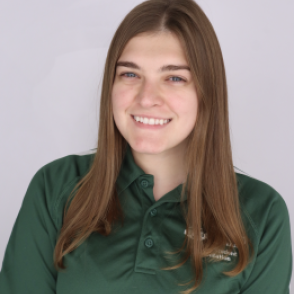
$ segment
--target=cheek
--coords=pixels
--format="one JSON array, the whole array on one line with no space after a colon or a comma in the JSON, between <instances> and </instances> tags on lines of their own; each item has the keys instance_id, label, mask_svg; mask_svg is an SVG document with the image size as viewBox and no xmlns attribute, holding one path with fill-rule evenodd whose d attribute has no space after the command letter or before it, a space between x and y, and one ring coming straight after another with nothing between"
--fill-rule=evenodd
<instances>
[{"instance_id":1,"label":"cheek","mask_svg":"<svg viewBox=\"0 0 294 294\"><path fill-rule=\"evenodd\" d=\"M112 99L113 109L114 111L118 110L122 110L127 108L130 104L131 100L131 96L132 98L130 91L120 86L114 86L112 92Z\"/></svg>"},{"instance_id":2,"label":"cheek","mask_svg":"<svg viewBox=\"0 0 294 294\"><path fill-rule=\"evenodd\" d=\"M197 112L198 104L197 94L193 91L192 92L188 91L175 96L171 99L171 103L172 107L174 110L178 115L180 120L184 119L185 120L189 119L191 121L196 121Z\"/></svg>"}]
</instances>

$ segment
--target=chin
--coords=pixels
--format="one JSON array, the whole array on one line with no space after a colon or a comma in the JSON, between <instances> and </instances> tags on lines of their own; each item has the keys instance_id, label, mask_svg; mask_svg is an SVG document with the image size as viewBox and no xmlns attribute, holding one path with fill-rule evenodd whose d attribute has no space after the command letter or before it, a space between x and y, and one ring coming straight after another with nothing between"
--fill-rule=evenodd
<instances>
[{"instance_id":1,"label":"chin","mask_svg":"<svg viewBox=\"0 0 294 294\"><path fill-rule=\"evenodd\" d=\"M158 154L166 150L162 144L147 142L136 142L132 141L128 143L134 151L138 153L151 154Z\"/></svg>"}]
</instances>

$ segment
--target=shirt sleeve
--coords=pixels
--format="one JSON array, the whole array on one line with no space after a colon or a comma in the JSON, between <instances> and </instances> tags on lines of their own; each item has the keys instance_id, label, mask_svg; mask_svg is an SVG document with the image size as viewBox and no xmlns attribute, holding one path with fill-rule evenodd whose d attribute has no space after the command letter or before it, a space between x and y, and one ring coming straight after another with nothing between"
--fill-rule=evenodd
<instances>
[{"instance_id":1,"label":"shirt sleeve","mask_svg":"<svg viewBox=\"0 0 294 294\"><path fill-rule=\"evenodd\" d=\"M254 294L258 293L275 294L288 294L292 270L292 255L291 242L290 225L288 211L285 202L280 195L272 205L267 216L266 224L263 231L260 233L256 259L251 273L247 281L241 290L241 294Z\"/></svg>"},{"instance_id":2,"label":"shirt sleeve","mask_svg":"<svg viewBox=\"0 0 294 294\"><path fill-rule=\"evenodd\" d=\"M46 191L46 187L42 167L34 176L29 185L16 220L6 248L0 276L0 294L54 294L57 273L54 267L53 258L53 253L56 242L57 229L55 225L50 211L52 207L51 203L52 201Z\"/></svg>"}]
</instances>

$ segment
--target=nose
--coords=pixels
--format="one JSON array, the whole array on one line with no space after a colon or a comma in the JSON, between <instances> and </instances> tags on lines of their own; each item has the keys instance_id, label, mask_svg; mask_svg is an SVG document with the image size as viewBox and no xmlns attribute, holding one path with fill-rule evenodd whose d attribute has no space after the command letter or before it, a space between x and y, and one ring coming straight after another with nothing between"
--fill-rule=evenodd
<instances>
[{"instance_id":1,"label":"nose","mask_svg":"<svg viewBox=\"0 0 294 294\"><path fill-rule=\"evenodd\" d=\"M151 107L155 105L161 105L163 104L163 100L160 91L159 86L153 81L147 81L145 80L142 84L136 97L139 104L143 107L147 108Z\"/></svg>"}]
</instances>

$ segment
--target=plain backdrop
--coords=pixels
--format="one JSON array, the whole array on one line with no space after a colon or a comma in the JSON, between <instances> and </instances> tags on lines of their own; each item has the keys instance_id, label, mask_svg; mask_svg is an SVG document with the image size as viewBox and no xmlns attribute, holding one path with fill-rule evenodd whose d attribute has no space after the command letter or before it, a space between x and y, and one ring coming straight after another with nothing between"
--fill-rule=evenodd
<instances>
[{"instance_id":1,"label":"plain backdrop","mask_svg":"<svg viewBox=\"0 0 294 294\"><path fill-rule=\"evenodd\" d=\"M0 0L0 165L0 263L2 261L8 240L28 185L36 171L45 164L57 158L95 148L98 135L99 99L103 70L108 47L115 31L122 19L131 9L142 1L138 0L61 0L18 0L8 1ZM287 204L291 219L293 236L294 209L293 190L294 176L293 172L294 160L294 97L293 93L294 79L294 0L273 0L199 0L198 2L214 26L222 48L226 69L229 93L231 136L233 149L234 165L250 175L271 185L282 195Z\"/></svg>"}]
</instances>

